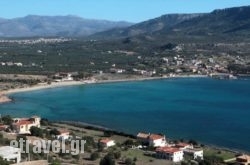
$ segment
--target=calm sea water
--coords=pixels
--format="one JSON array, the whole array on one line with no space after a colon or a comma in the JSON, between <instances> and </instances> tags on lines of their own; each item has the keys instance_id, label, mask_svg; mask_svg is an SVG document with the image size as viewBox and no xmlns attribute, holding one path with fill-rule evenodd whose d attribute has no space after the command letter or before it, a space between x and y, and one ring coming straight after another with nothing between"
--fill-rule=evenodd
<instances>
[{"instance_id":1,"label":"calm sea water","mask_svg":"<svg viewBox=\"0 0 250 165\"><path fill-rule=\"evenodd\" d=\"M100 125L134 134L140 131L159 133L164 133L167 137L176 138L195 139L206 144L213 144L230 148L250 151L250 79L230 80L218 80L206 78L184 78L179 79L170 79L135 82L127 82L103 84L97 84L67 87L42 90L23 93L18 93L10 95L16 102L0 105L0 112L2 115L7 114L14 116L28 116L36 114L51 120L69 120L86 122Z\"/></svg>"}]
</instances>

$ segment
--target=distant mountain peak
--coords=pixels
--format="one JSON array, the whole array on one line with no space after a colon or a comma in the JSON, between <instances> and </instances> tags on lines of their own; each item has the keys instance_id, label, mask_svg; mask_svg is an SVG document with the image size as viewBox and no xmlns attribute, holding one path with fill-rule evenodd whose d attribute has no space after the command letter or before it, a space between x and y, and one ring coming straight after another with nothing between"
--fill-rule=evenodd
<instances>
[{"instance_id":1,"label":"distant mountain peak","mask_svg":"<svg viewBox=\"0 0 250 165\"><path fill-rule=\"evenodd\" d=\"M243 6L241 7L237 7L215 10L210 13L184 14L171 14L163 15L157 18L142 22L126 28L114 29L98 33L91 36L94 39L121 38L132 37L136 40L141 40L142 42L148 38L152 38L156 41L159 40L163 41L167 38L177 38L181 39L190 38L203 38L203 39L211 37L214 39L223 38L228 38L233 39L234 37L238 38L240 37L245 38L250 37L250 6Z\"/></svg>"},{"instance_id":2,"label":"distant mountain peak","mask_svg":"<svg viewBox=\"0 0 250 165\"><path fill-rule=\"evenodd\" d=\"M73 15L59 16L46 16L32 15L28 15L20 18L8 19L0 19L0 37L32 37L36 36L47 37L55 36L70 37L78 37L85 36L110 29L118 27L127 27L133 24L132 23L126 22L116 22L112 21L100 20L85 19L78 16Z\"/></svg>"}]
</instances>

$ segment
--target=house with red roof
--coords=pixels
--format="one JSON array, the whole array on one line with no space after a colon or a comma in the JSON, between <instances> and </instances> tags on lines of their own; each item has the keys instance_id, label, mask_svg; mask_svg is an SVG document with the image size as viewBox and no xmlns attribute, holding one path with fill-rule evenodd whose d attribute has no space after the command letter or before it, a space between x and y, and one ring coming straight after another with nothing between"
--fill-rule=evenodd
<instances>
[{"instance_id":1,"label":"house with red roof","mask_svg":"<svg viewBox=\"0 0 250 165\"><path fill-rule=\"evenodd\" d=\"M33 116L30 118L14 118L13 121L12 125L14 130L17 134L30 134L30 128L33 126L40 128L40 122L41 118L37 116Z\"/></svg>"},{"instance_id":2,"label":"house with red roof","mask_svg":"<svg viewBox=\"0 0 250 165\"><path fill-rule=\"evenodd\" d=\"M162 147L166 146L167 142L166 144L166 139L164 135L154 134L152 134L148 137L149 141L149 146L158 147Z\"/></svg>"},{"instance_id":3,"label":"house with red roof","mask_svg":"<svg viewBox=\"0 0 250 165\"><path fill-rule=\"evenodd\" d=\"M101 139L99 143L100 143L100 145L104 148L108 148L115 145L115 141L111 139L107 138L103 139Z\"/></svg>"},{"instance_id":4,"label":"house with red roof","mask_svg":"<svg viewBox=\"0 0 250 165\"><path fill-rule=\"evenodd\" d=\"M167 145L166 139L164 135L157 134L143 133L138 133L137 135L137 139L141 142L142 142L150 146L157 147L163 147Z\"/></svg>"},{"instance_id":5,"label":"house with red roof","mask_svg":"<svg viewBox=\"0 0 250 165\"><path fill-rule=\"evenodd\" d=\"M155 150L156 154L156 156L157 158L169 160L175 162L179 162L183 160L184 159L183 156L184 155L183 151L177 148L173 147L160 147Z\"/></svg>"},{"instance_id":6,"label":"house with red roof","mask_svg":"<svg viewBox=\"0 0 250 165\"><path fill-rule=\"evenodd\" d=\"M148 144L149 143L148 138L150 135L150 133L146 133L140 132L137 134L137 140L145 144Z\"/></svg>"},{"instance_id":7,"label":"house with red roof","mask_svg":"<svg viewBox=\"0 0 250 165\"><path fill-rule=\"evenodd\" d=\"M191 149L192 148L188 148L183 150L184 154L185 155L189 155L190 156L195 160L200 159L198 160L203 160L203 149L199 148L195 148Z\"/></svg>"},{"instance_id":8,"label":"house with red roof","mask_svg":"<svg viewBox=\"0 0 250 165\"><path fill-rule=\"evenodd\" d=\"M68 140L70 137L70 132L67 130L59 130L59 134L57 135L56 136L57 139L60 140Z\"/></svg>"},{"instance_id":9,"label":"house with red roof","mask_svg":"<svg viewBox=\"0 0 250 165\"><path fill-rule=\"evenodd\" d=\"M0 124L0 131L5 131L8 127L8 125L6 125Z\"/></svg>"}]
</instances>

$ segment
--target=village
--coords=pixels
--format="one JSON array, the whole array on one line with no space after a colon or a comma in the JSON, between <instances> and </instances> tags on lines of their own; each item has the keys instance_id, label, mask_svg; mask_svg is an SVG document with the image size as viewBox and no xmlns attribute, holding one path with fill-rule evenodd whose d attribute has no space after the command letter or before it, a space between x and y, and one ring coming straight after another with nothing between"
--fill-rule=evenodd
<instances>
[{"instance_id":1,"label":"village","mask_svg":"<svg viewBox=\"0 0 250 165\"><path fill-rule=\"evenodd\" d=\"M26 118L12 118L9 116L2 116L0 128L1 132L1 140L0 155L5 162L9 164L17 164L22 165L39 164L43 165L61 163L72 164L84 164L87 162L90 164L100 164L110 159L111 162L115 162L119 164L191 164L200 164L208 161L208 148L192 140L188 141L167 139L165 135L161 134L147 133L140 132L136 135L131 135L105 129L88 126L83 127L76 124L55 123L51 123L46 119L42 119L38 116L34 116ZM37 140L47 143L50 140L59 140L63 145L66 140L66 148L70 147L69 142L78 139L85 139L86 141L85 152L73 157L68 153L61 153L57 154L50 151L46 156L43 152L36 155L36 153L26 153L22 151L25 148L19 148L10 146L10 140L19 139L21 138L28 139L30 147L36 145ZM231 157L228 156L226 160L217 163L226 164L246 165L250 163L250 156L242 153L231 153ZM226 151L216 150L215 154L226 154ZM39 146L42 150L45 150L44 146ZM110 156L113 154L114 157Z\"/></svg>"}]
</instances>

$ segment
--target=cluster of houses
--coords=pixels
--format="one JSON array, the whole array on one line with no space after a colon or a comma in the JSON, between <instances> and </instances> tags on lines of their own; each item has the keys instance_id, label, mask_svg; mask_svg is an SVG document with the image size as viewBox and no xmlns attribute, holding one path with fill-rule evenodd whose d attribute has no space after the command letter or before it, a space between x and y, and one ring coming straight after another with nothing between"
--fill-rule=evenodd
<instances>
[{"instance_id":1,"label":"cluster of houses","mask_svg":"<svg viewBox=\"0 0 250 165\"><path fill-rule=\"evenodd\" d=\"M11 43L24 44L28 44L26 45L30 44L45 43L45 44L48 43L58 43L70 41L73 39L61 38L39 38L37 39L28 39L14 40L2 39L1 38L0 43Z\"/></svg>"},{"instance_id":2,"label":"cluster of houses","mask_svg":"<svg viewBox=\"0 0 250 165\"><path fill-rule=\"evenodd\" d=\"M124 69L114 68L110 68L110 73L116 73L120 74L126 72L126 70Z\"/></svg>"},{"instance_id":3,"label":"cluster of houses","mask_svg":"<svg viewBox=\"0 0 250 165\"><path fill-rule=\"evenodd\" d=\"M13 121L11 125L12 129L12 133L23 135L31 134L30 129L32 127L36 127L40 128L41 124L40 125L41 118L38 116L33 116L29 118L13 118ZM1 146L0 149L0 156L5 160L16 163L20 163L21 161L21 149L10 146ZM56 135L55 134L55 138L59 140L66 140L70 139L70 132L67 130L58 130L60 134ZM3 131L9 128L9 126L7 125L0 125L0 130Z\"/></svg>"},{"instance_id":4,"label":"cluster of houses","mask_svg":"<svg viewBox=\"0 0 250 165\"><path fill-rule=\"evenodd\" d=\"M167 141L165 136L164 135L145 133L138 133L137 135L137 139L143 144L156 148L155 151L155 155L157 158L169 160L175 162L179 162L183 160L184 160L184 155L188 155L190 156L194 159L203 159L203 150L200 148L194 148L192 144L185 143L169 144Z\"/></svg>"},{"instance_id":5,"label":"cluster of houses","mask_svg":"<svg viewBox=\"0 0 250 165\"><path fill-rule=\"evenodd\" d=\"M180 162L184 160L184 157L188 157L194 160L203 160L203 149L194 147L192 144L180 142L176 143L168 143L167 139L166 139L165 135L158 134L144 133L141 132L137 134L137 141L141 143L144 146L152 147L154 150L153 155L157 158L161 159L165 159L174 162ZM30 128L34 126L40 128L40 124L41 118L38 116L33 116L29 118L14 118L12 125L13 132L17 134L30 134ZM17 163L21 162L21 152L20 148L16 148L11 146L2 146L0 149L0 155L3 159ZM68 130L58 130L59 132L54 138L61 140L70 140L72 137ZM106 149L116 145L115 141L109 138L104 138L99 141L99 145ZM250 155L241 155L236 158L236 164L242 165L246 165L250 164ZM4 130L8 127L4 125L0 125L0 130ZM144 148L142 147L136 147L139 148Z\"/></svg>"},{"instance_id":6,"label":"cluster of houses","mask_svg":"<svg viewBox=\"0 0 250 165\"><path fill-rule=\"evenodd\" d=\"M8 61L10 62L0 62L1 65L4 66L13 66L22 67L23 65L23 63L19 62L14 62Z\"/></svg>"},{"instance_id":7,"label":"cluster of houses","mask_svg":"<svg viewBox=\"0 0 250 165\"><path fill-rule=\"evenodd\" d=\"M133 68L133 72L140 75L147 76L151 77L152 76L156 74L156 70L149 71L145 70L144 70Z\"/></svg>"},{"instance_id":8,"label":"cluster of houses","mask_svg":"<svg viewBox=\"0 0 250 165\"><path fill-rule=\"evenodd\" d=\"M11 125L14 133L19 134L30 134L30 128L33 126L40 128L40 122L41 118L37 116L33 116L29 118L13 118L13 122ZM3 146L1 147L0 148L0 156L5 160L17 163L20 163L21 161L21 149L10 146ZM0 125L0 130L4 130L8 128L8 126L6 125Z\"/></svg>"},{"instance_id":9,"label":"cluster of houses","mask_svg":"<svg viewBox=\"0 0 250 165\"><path fill-rule=\"evenodd\" d=\"M72 74L71 73L67 73L59 72L61 73L56 73L53 77L54 81L58 82L67 81L72 81L73 79Z\"/></svg>"},{"instance_id":10,"label":"cluster of houses","mask_svg":"<svg viewBox=\"0 0 250 165\"><path fill-rule=\"evenodd\" d=\"M30 134L30 128L33 126L40 128L40 122L41 118L37 116L33 116L30 118L13 118L13 124L12 122L13 130L14 132L18 134Z\"/></svg>"},{"instance_id":11,"label":"cluster of houses","mask_svg":"<svg viewBox=\"0 0 250 165\"><path fill-rule=\"evenodd\" d=\"M141 144L149 146L155 148L155 156L156 158L169 160L175 162L180 162L184 160L184 155L189 155L192 159L196 160L198 159L203 160L203 150L200 148L194 148L192 144L185 143L169 144L168 143L165 136L163 135L158 134L142 133L138 133L137 136L137 140L142 143ZM111 147L115 145L115 144L114 140L108 139L102 139L101 141L100 139L100 144L105 148Z\"/></svg>"},{"instance_id":12,"label":"cluster of houses","mask_svg":"<svg viewBox=\"0 0 250 165\"><path fill-rule=\"evenodd\" d=\"M155 148L155 154L154 154L156 158L169 160L173 162L180 162L184 160L184 157L188 157L194 160L203 160L203 149L194 147L192 144L180 142L173 144L169 144L167 141L165 136L164 135L145 133L138 133L137 136L137 140L146 145ZM240 165L249 165L250 163L250 156L245 154L238 156L233 160L235 160L235 164Z\"/></svg>"}]
</instances>

